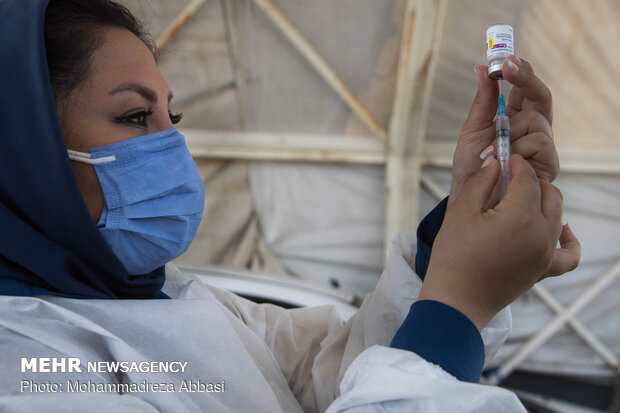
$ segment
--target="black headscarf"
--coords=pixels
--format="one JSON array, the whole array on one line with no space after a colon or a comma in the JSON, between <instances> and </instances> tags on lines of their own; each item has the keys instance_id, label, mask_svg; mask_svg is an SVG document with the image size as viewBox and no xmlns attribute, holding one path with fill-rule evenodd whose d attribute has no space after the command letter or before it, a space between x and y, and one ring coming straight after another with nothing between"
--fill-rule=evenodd
<instances>
[{"instance_id":1,"label":"black headscarf","mask_svg":"<svg viewBox=\"0 0 620 413\"><path fill-rule=\"evenodd\" d=\"M44 36L44 21L48 0L0 0L0 295L38 295L47 294L89 298L155 298L166 297L160 292L165 278L163 266L147 275L130 276L102 238L90 216L76 182L67 154L58 118L47 66Z\"/></svg>"}]
</instances>

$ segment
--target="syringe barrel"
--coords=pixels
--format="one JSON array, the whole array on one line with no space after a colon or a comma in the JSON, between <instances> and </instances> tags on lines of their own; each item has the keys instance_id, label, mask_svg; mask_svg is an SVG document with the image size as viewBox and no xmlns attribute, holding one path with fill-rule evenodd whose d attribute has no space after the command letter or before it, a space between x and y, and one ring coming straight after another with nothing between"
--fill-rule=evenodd
<instances>
[{"instance_id":1,"label":"syringe barrel","mask_svg":"<svg viewBox=\"0 0 620 413\"><path fill-rule=\"evenodd\" d=\"M501 170L500 175L501 187L501 198L503 199L508 187L511 177L509 161L511 153L510 147L509 126L509 118L505 115L497 115L496 120L496 150L497 158L500 164Z\"/></svg>"},{"instance_id":2,"label":"syringe barrel","mask_svg":"<svg viewBox=\"0 0 620 413\"><path fill-rule=\"evenodd\" d=\"M508 116L504 114L505 115L497 115L496 118L496 130L498 131L502 129L510 130L510 125L509 118Z\"/></svg>"}]
</instances>

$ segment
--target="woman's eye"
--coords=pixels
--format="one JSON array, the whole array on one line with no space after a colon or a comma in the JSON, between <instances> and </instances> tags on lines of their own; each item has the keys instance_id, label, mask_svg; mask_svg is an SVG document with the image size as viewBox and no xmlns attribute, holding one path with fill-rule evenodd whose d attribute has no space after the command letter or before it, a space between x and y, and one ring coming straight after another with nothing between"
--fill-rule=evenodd
<instances>
[{"instance_id":1,"label":"woman's eye","mask_svg":"<svg viewBox=\"0 0 620 413\"><path fill-rule=\"evenodd\" d=\"M178 124L181 120L183 116L183 113L177 113L175 114L169 113L170 119L173 125L174 124Z\"/></svg>"},{"instance_id":2,"label":"woman's eye","mask_svg":"<svg viewBox=\"0 0 620 413\"><path fill-rule=\"evenodd\" d=\"M141 111L126 116L122 116L116 119L117 123L121 124L125 124L133 126L138 126L142 127L146 126L146 122L148 117L154 113L151 111Z\"/></svg>"}]
</instances>

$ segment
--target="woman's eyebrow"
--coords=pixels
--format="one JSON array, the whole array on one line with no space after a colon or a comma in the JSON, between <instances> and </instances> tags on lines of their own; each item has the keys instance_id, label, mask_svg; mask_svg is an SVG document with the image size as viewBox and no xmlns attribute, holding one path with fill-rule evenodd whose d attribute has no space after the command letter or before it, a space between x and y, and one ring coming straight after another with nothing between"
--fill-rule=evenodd
<instances>
[{"instance_id":1,"label":"woman's eyebrow","mask_svg":"<svg viewBox=\"0 0 620 413\"><path fill-rule=\"evenodd\" d=\"M110 91L108 95L113 95L119 93L126 92L128 91L137 93L147 100L153 103L157 103L158 99L157 93L151 89L136 83L124 83L119 85ZM173 97L172 92L169 92L168 97L168 103Z\"/></svg>"}]
</instances>

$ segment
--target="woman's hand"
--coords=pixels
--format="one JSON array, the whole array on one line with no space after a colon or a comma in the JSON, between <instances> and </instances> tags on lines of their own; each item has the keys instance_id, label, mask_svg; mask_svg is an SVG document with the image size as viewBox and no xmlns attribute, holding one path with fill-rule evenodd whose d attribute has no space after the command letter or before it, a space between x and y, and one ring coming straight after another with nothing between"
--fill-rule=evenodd
<instances>
[{"instance_id":1,"label":"woman's hand","mask_svg":"<svg viewBox=\"0 0 620 413\"><path fill-rule=\"evenodd\" d=\"M513 55L504 63L502 70L505 79L514 86L506 102L511 124L510 136L512 153L520 155L529 162L538 177L550 183L556 178L559 170L559 161L553 140L552 125L552 99L550 91L534 73L528 62ZM488 78L486 66L477 66L476 71L478 82L478 91L458 140L453 162L453 172L448 209L461 191L466 180L479 169L483 161L479 156L483 151L488 154L492 154L495 134L494 118L497 112L498 100L498 87L497 82ZM488 208L496 206L501 196L498 185L489 200Z\"/></svg>"},{"instance_id":2,"label":"woman's hand","mask_svg":"<svg viewBox=\"0 0 620 413\"><path fill-rule=\"evenodd\" d=\"M419 299L435 300L450 305L463 313L481 330L495 314L530 288L538 281L547 276L562 274L575 268L580 260L580 245L568 227L561 224L562 210L562 197L560 191L544 179L537 176L537 172L521 155L513 155L510 160L513 177L504 199L491 209L486 208L494 194L499 171L499 163L494 159L485 167L469 174L468 179L462 183L460 192L452 199L452 206L447 210L442 227L435 240L429 266ZM562 248L555 249L559 238Z\"/></svg>"},{"instance_id":3,"label":"woman's hand","mask_svg":"<svg viewBox=\"0 0 620 413\"><path fill-rule=\"evenodd\" d=\"M507 101L507 110L511 124L511 152L518 155L512 179L522 176L511 186L512 195L500 203L500 192L497 180L497 161L480 171L482 163L481 153L492 155L495 138L494 120L498 103L498 83L488 78L486 66L477 66L478 91L458 140L453 162L453 177L445 220L438 237L442 242L435 241L429 272L444 274L431 276L432 282L426 283L422 293L440 297L439 301L458 301L455 307L470 316L479 328L483 327L495 313L518 297L536 282L548 276L560 275L575 268L580 259L580 243L567 226L561 227L561 194L550 184L557 176L559 169L558 155L553 141L552 122L552 99L550 91L534 73L529 63L515 56L509 56L502 69L503 75L513 86ZM495 177L492 181L483 181L491 186L484 196L479 193L475 201L467 191L480 191L480 184L466 186L470 180L480 181L480 176ZM477 216L476 226L464 228L472 219L473 213ZM533 183L537 184L540 199L535 196L536 190L527 186ZM482 264L471 272L466 263ZM486 272L489 268L496 272L494 278ZM535 202L529 206L520 197L527 195L527 202ZM559 203L551 204L551 199L560 199ZM530 227L532 222L539 222L540 226ZM486 202L481 205L477 204L482 198ZM526 180L526 170L532 179ZM548 221L542 226L542 216ZM451 275L448 269L461 275ZM439 290L444 288L446 293L441 295ZM561 248L555 248L559 239ZM458 255L464 262L455 260ZM504 280L505 273L511 275Z\"/></svg>"}]
</instances>

